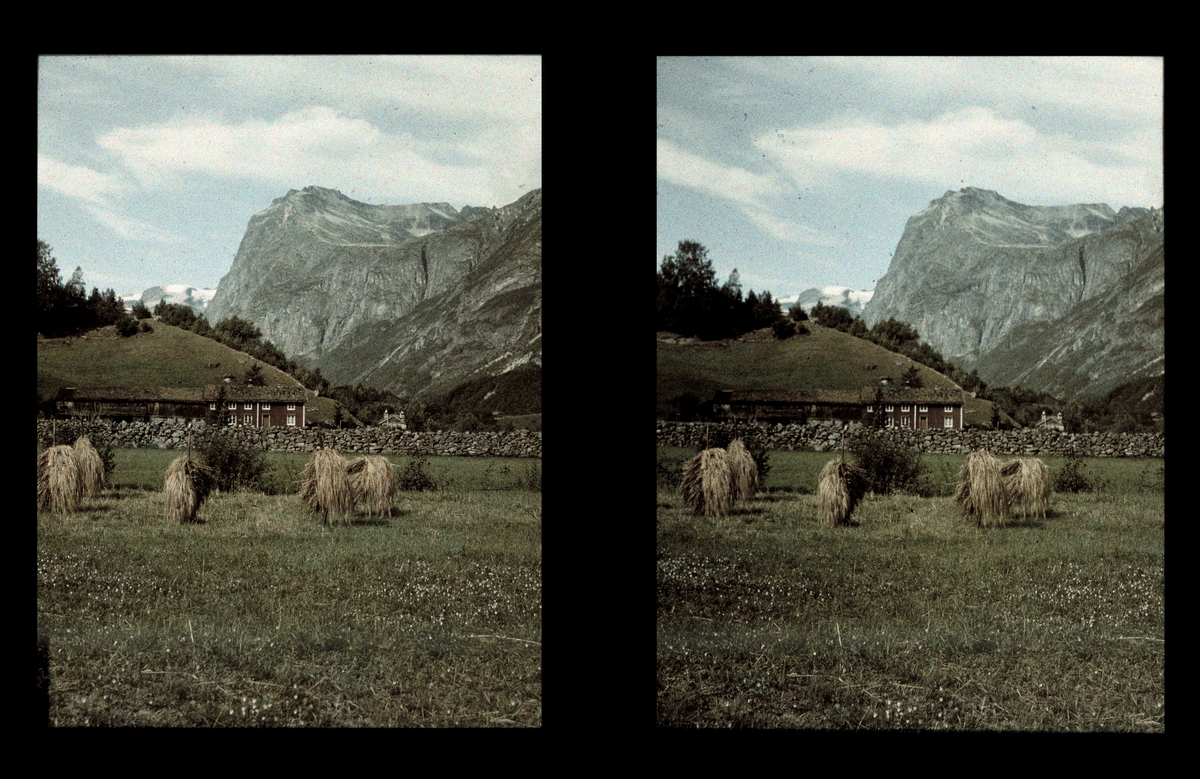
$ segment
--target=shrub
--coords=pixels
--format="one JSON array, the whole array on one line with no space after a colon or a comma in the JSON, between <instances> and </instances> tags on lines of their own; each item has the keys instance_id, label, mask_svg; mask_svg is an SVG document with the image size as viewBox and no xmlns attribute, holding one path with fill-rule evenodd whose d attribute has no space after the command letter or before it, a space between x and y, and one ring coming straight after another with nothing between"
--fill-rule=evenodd
<instances>
[{"instance_id":1,"label":"shrub","mask_svg":"<svg viewBox=\"0 0 1200 779\"><path fill-rule=\"evenodd\" d=\"M474 413L470 412L460 412L454 422L449 429L453 432L475 432L483 429L484 425Z\"/></svg>"},{"instance_id":2,"label":"shrub","mask_svg":"<svg viewBox=\"0 0 1200 779\"><path fill-rule=\"evenodd\" d=\"M923 468L920 453L884 436L871 436L861 435L848 441L847 449L859 466L867 472L872 490L878 494L889 494L895 492L918 493Z\"/></svg>"},{"instance_id":3,"label":"shrub","mask_svg":"<svg viewBox=\"0 0 1200 779\"><path fill-rule=\"evenodd\" d=\"M1100 486L1098 480L1084 471L1084 464L1081 457L1077 454L1072 454L1067 459L1063 466L1054 476L1054 491L1059 492L1072 492L1072 493L1097 491Z\"/></svg>"},{"instance_id":4,"label":"shrub","mask_svg":"<svg viewBox=\"0 0 1200 779\"><path fill-rule=\"evenodd\" d=\"M241 442L233 431L219 428L210 428L197 437L196 448L205 464L213 471L216 489L227 492L241 489L260 492L266 467L265 453L258 447Z\"/></svg>"},{"instance_id":5,"label":"shrub","mask_svg":"<svg viewBox=\"0 0 1200 779\"><path fill-rule=\"evenodd\" d=\"M426 457L418 456L410 459L400 473L398 479L398 488L405 491L435 491L440 487L437 482L428 471L428 462Z\"/></svg>"},{"instance_id":6,"label":"shrub","mask_svg":"<svg viewBox=\"0 0 1200 779\"><path fill-rule=\"evenodd\" d=\"M784 340L797 334L797 324L793 321L786 319L778 319L772 326L773 332L776 339L780 340Z\"/></svg>"},{"instance_id":7,"label":"shrub","mask_svg":"<svg viewBox=\"0 0 1200 779\"><path fill-rule=\"evenodd\" d=\"M116 332L123 338L132 336L139 332L139 325L138 321L129 316L125 316L116 323Z\"/></svg>"}]
</instances>

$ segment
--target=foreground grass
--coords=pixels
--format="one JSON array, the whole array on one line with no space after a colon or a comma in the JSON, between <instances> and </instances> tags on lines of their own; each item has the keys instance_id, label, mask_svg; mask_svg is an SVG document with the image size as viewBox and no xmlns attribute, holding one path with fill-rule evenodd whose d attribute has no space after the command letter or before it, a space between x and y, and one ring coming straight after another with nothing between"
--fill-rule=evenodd
<instances>
[{"instance_id":1,"label":"foreground grass","mask_svg":"<svg viewBox=\"0 0 1200 779\"><path fill-rule=\"evenodd\" d=\"M117 485L70 517L38 514L38 631L51 637L51 720L55 725L248 726L541 726L541 493L517 489L403 493L389 518L356 516L352 525L328 529L304 513L296 495L216 494L201 510L202 525L168 525L161 494L118 481Z\"/></svg>"},{"instance_id":2,"label":"foreground grass","mask_svg":"<svg viewBox=\"0 0 1200 779\"><path fill-rule=\"evenodd\" d=\"M831 528L816 523L816 504L803 483L784 485L739 507L733 516L717 520L690 515L673 490L660 488L658 496L658 723L665 726L1034 730L1164 730L1163 494L1160 488L1116 489L1112 485L1142 484L1147 462L1104 461L1090 465L1109 486L1106 492L1054 496L1052 514L1044 520L1016 518L1004 528L981 530L961 517L950 497L872 496L854 513L855 527ZM780 458L789 467L807 473L807 457Z\"/></svg>"}]
</instances>

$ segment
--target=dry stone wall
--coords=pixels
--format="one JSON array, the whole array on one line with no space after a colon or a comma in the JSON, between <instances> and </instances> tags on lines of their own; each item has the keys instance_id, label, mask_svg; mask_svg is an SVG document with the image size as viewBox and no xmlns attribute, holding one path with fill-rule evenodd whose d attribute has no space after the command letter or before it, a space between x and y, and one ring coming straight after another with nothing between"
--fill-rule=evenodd
<instances>
[{"instance_id":1,"label":"dry stone wall","mask_svg":"<svg viewBox=\"0 0 1200 779\"><path fill-rule=\"evenodd\" d=\"M251 427L233 426L234 434L247 443L263 446L270 451L310 452L320 443L344 453L368 453L465 456L541 457L542 432L522 430L510 432L409 432L391 428L373 427L339 430L324 430L293 428L272 428L261 431ZM166 422L117 422L110 425L103 423L90 423L110 429L117 447L176 449L188 447L187 428L184 424ZM38 434L49 433L50 421L38 420Z\"/></svg>"},{"instance_id":2,"label":"dry stone wall","mask_svg":"<svg viewBox=\"0 0 1200 779\"><path fill-rule=\"evenodd\" d=\"M848 429L850 436L862 433L898 439L911 448L930 453L964 453L984 447L996 455L1029 455L1066 456L1073 453L1089 457L1164 457L1164 435L1145 433L1066 433L1061 431L1028 429L1008 431L972 430L870 430L856 424ZM745 438L753 429L755 438L772 450L794 450L829 451L841 447L841 424L811 421L805 424L737 423L736 433ZM735 432L734 423L697 423L658 421L657 426L658 446L700 447L705 442L706 430Z\"/></svg>"}]
</instances>

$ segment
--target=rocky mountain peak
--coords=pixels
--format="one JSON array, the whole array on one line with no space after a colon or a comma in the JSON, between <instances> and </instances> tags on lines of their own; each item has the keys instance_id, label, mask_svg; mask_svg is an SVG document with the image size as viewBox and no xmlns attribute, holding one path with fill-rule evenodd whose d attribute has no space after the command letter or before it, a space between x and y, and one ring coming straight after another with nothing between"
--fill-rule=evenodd
<instances>
[{"instance_id":1,"label":"rocky mountain peak","mask_svg":"<svg viewBox=\"0 0 1200 779\"><path fill-rule=\"evenodd\" d=\"M352 383L358 381L415 392L435 381L450 383L457 377L456 362L493 374L516 359L540 364L540 188L501 208L464 207L461 213L447 202L378 206L356 201L335 190L310 185L274 200L271 206L252 217L229 273L222 279L207 314L212 321L236 315L252 322L287 355L321 369L333 381ZM424 354L436 344L436 359Z\"/></svg>"},{"instance_id":2,"label":"rocky mountain peak","mask_svg":"<svg viewBox=\"0 0 1200 779\"><path fill-rule=\"evenodd\" d=\"M968 368L978 366L980 376L991 383L1014 383L1069 396L1079 392L1100 393L1137 368L1132 362L1161 360L1162 242L1162 211L1124 207L1118 213L1102 202L1055 206L1030 206L1010 201L990 190L970 188L947 193L908 220L887 273L880 279L862 315L869 327L891 316L914 326L937 351ZM1059 338L1076 339L1071 360L1048 360ZM1136 320L1140 324L1118 331L1118 323ZM1027 371L1024 363L1036 363L1037 376Z\"/></svg>"}]
</instances>

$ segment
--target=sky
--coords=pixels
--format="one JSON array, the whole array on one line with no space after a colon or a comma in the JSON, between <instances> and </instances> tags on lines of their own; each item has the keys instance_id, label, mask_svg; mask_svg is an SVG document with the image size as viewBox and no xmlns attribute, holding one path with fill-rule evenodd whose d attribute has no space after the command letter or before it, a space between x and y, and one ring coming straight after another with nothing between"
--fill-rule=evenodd
<instances>
[{"instance_id":1,"label":"sky","mask_svg":"<svg viewBox=\"0 0 1200 779\"><path fill-rule=\"evenodd\" d=\"M352 199L381 206L444 201L454 206L502 206L541 186L541 57L510 57L251 57L201 56L197 57L41 57L38 61L38 238L50 245L64 282L81 266L86 287L137 295L153 285L182 284L214 289L229 269L251 217L293 189L314 185L338 190Z\"/></svg>"},{"instance_id":2,"label":"sky","mask_svg":"<svg viewBox=\"0 0 1200 779\"><path fill-rule=\"evenodd\" d=\"M948 192L970 186L995 191L1008 200L1032 206L1105 203L1114 208L1163 206L1163 58L661 58L657 60L657 261L676 252L680 241L695 240L705 247L721 284L736 267L743 291L768 291L784 301L812 287L840 286L869 291L887 270L908 218Z\"/></svg>"}]
</instances>

